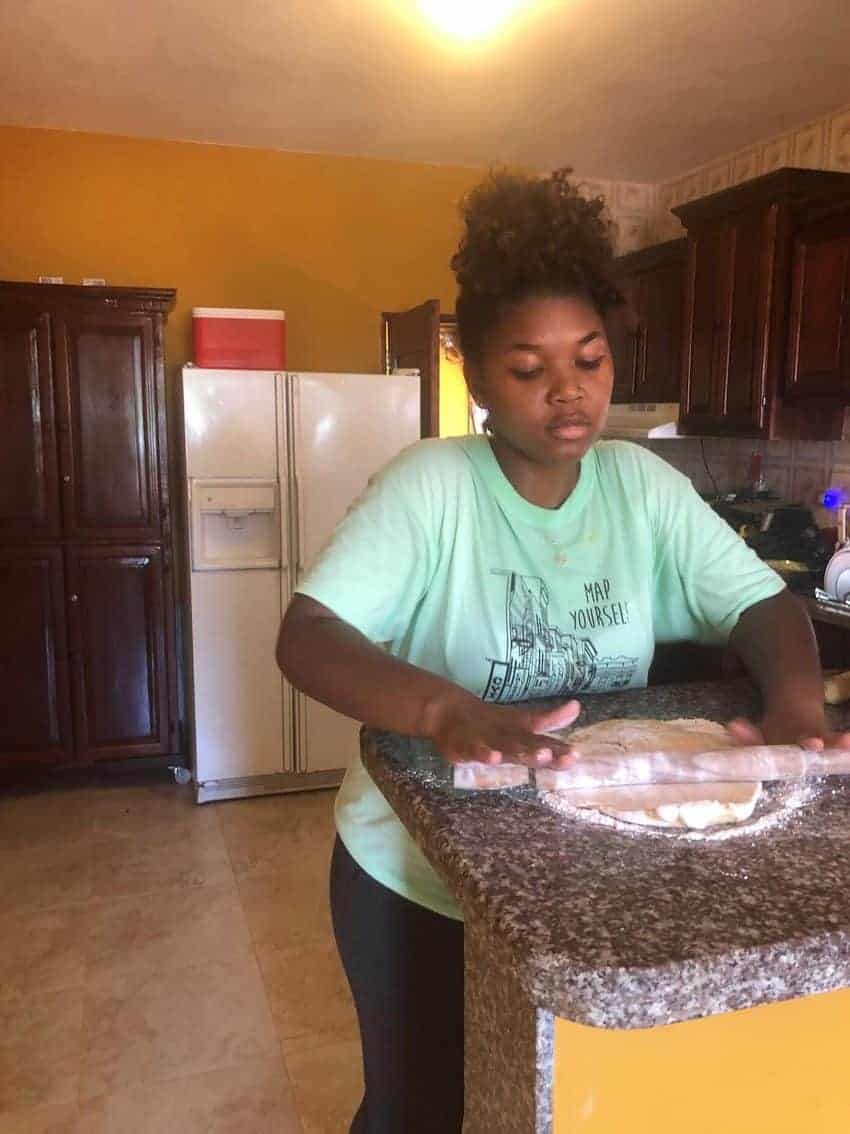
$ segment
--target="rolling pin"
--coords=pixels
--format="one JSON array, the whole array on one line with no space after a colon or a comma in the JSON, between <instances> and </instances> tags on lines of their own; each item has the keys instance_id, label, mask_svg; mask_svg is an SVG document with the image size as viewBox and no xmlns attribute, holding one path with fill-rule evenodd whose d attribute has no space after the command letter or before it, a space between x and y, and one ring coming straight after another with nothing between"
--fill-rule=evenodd
<instances>
[{"instance_id":1,"label":"rolling pin","mask_svg":"<svg viewBox=\"0 0 850 1134\"><path fill-rule=\"evenodd\" d=\"M698 753L668 753L660 750L599 755L579 750L578 762L565 769L539 768L535 770L536 786L545 790L631 786L654 784L775 781L782 781L850 774L850 750L828 749L819 752L807 750L795 745L762 745L714 750Z\"/></svg>"},{"instance_id":2,"label":"rolling pin","mask_svg":"<svg viewBox=\"0 0 850 1134\"><path fill-rule=\"evenodd\" d=\"M534 783L542 790L596 789L657 784L705 784L806 779L828 775L850 775L850 750L826 749L820 752L806 750L794 745L761 745L711 750L699 753L669 753L660 750L595 754L591 751L580 753L577 762L566 769L538 768L534 770ZM490 790L527 784L530 780L529 768L510 764L490 765L463 763L453 766L453 787L470 790Z\"/></svg>"}]
</instances>

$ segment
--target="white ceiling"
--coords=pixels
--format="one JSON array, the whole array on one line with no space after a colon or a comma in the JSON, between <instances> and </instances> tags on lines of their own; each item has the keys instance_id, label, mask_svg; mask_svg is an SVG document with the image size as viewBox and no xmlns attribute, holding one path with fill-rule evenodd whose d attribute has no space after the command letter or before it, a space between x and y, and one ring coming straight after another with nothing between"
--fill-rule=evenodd
<instances>
[{"instance_id":1,"label":"white ceiling","mask_svg":"<svg viewBox=\"0 0 850 1134\"><path fill-rule=\"evenodd\" d=\"M489 44L472 47L443 42L426 28L412 0L85 0L0 0L0 123L470 165L506 160L542 169L568 163L587 176L659 181L850 102L850 2L846 0L539 0L504 34Z\"/></svg>"}]
</instances>

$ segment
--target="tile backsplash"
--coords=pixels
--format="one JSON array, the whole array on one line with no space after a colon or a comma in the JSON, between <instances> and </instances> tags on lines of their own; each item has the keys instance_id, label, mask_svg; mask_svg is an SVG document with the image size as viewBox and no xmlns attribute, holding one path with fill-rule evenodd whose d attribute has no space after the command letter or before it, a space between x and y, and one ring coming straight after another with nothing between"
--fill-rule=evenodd
<instances>
[{"instance_id":1,"label":"tile backsplash","mask_svg":"<svg viewBox=\"0 0 850 1134\"><path fill-rule=\"evenodd\" d=\"M615 225L615 241L617 254L623 254L643 248L655 242L655 233L657 226L657 187L652 183L631 182L578 178L578 187L581 193L588 198L601 197L606 201L608 215Z\"/></svg>"},{"instance_id":2,"label":"tile backsplash","mask_svg":"<svg viewBox=\"0 0 850 1134\"><path fill-rule=\"evenodd\" d=\"M792 166L850 172L850 107L844 107L783 134L762 140L742 150L730 153L658 184L579 178L579 188L588 196L603 196L608 204L608 212L616 227L616 246L619 255L656 243L685 235L681 222L669 211L672 207L724 189L785 166Z\"/></svg>"},{"instance_id":3,"label":"tile backsplash","mask_svg":"<svg viewBox=\"0 0 850 1134\"><path fill-rule=\"evenodd\" d=\"M672 239L684 234L679 220L669 212L671 207L787 166L850 172L850 107L845 107L783 134L766 139L743 150L731 153L658 185L656 190L657 212L649 228L654 240Z\"/></svg>"},{"instance_id":4,"label":"tile backsplash","mask_svg":"<svg viewBox=\"0 0 850 1134\"><path fill-rule=\"evenodd\" d=\"M720 493L748 486L751 456L754 451L762 453L762 472L768 487L786 502L804 504L811 508L819 525L823 527L835 525L835 512L822 507L823 492L829 487L842 489L850 502L850 442L770 441L716 438L684 438L641 442L647 447L689 477L700 493L714 492L713 478Z\"/></svg>"}]
</instances>

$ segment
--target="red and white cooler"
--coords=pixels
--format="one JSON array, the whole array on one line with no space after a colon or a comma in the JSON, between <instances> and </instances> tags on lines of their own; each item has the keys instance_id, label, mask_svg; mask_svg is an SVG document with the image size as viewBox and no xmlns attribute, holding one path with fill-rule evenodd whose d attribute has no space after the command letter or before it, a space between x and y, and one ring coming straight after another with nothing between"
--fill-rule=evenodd
<instances>
[{"instance_id":1,"label":"red and white cooler","mask_svg":"<svg viewBox=\"0 0 850 1134\"><path fill-rule=\"evenodd\" d=\"M286 365L286 346L285 313L281 310L266 310L193 307L193 360L196 367L216 369L284 370Z\"/></svg>"}]
</instances>

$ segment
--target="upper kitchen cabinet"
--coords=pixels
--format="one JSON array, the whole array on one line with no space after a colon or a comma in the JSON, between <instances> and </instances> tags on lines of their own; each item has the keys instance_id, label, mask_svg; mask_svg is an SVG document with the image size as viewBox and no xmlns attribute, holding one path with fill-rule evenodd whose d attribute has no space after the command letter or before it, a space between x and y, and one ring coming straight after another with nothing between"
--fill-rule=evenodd
<instances>
[{"instance_id":1,"label":"upper kitchen cabinet","mask_svg":"<svg viewBox=\"0 0 850 1134\"><path fill-rule=\"evenodd\" d=\"M117 542L152 541L167 538L169 518L166 466L167 452L163 325L175 298L172 291L1 283L0 294L0 449L6 457L0 482L0 542L71 539Z\"/></svg>"},{"instance_id":2,"label":"upper kitchen cabinet","mask_svg":"<svg viewBox=\"0 0 850 1134\"><path fill-rule=\"evenodd\" d=\"M35 538L50 539L58 537L61 525L55 433L50 318L48 314L25 306L11 309L0 306L0 450L4 472L0 479L0 544Z\"/></svg>"},{"instance_id":3,"label":"upper kitchen cabinet","mask_svg":"<svg viewBox=\"0 0 850 1134\"><path fill-rule=\"evenodd\" d=\"M58 313L54 321L54 343L61 429L59 453L66 532L73 538L125 541L159 539L162 519L159 511L158 452L160 445L157 412L165 413L156 398L155 324L146 314L112 309L71 309Z\"/></svg>"},{"instance_id":4,"label":"upper kitchen cabinet","mask_svg":"<svg viewBox=\"0 0 850 1134\"><path fill-rule=\"evenodd\" d=\"M815 222L821 223L850 204L850 175L809 170L785 169L673 209L688 229L681 373L680 431L691 434L760 437L795 436L826 439L840 435L839 389L831 391L837 400L834 414L809 403L800 386L795 393L784 385L795 238ZM834 281L835 273L824 269L816 278Z\"/></svg>"},{"instance_id":5,"label":"upper kitchen cabinet","mask_svg":"<svg viewBox=\"0 0 850 1134\"><path fill-rule=\"evenodd\" d=\"M665 243L620 257L615 263L615 280L624 298L623 305L613 310L608 319L608 332L614 364L614 385L612 401L650 403L679 401L679 374L681 350L681 327L686 241L682 239Z\"/></svg>"},{"instance_id":6,"label":"upper kitchen cabinet","mask_svg":"<svg viewBox=\"0 0 850 1134\"><path fill-rule=\"evenodd\" d=\"M846 212L803 228L794 236L788 346L786 355L784 393L787 401L840 397L844 402L850 398L850 207Z\"/></svg>"},{"instance_id":7,"label":"upper kitchen cabinet","mask_svg":"<svg viewBox=\"0 0 850 1134\"><path fill-rule=\"evenodd\" d=\"M611 399L613 403L629 403L635 400L636 377L639 352L640 326L640 282L627 274L617 279L617 284L624 302L611 310L606 319L606 327L614 368L614 381Z\"/></svg>"}]
</instances>

